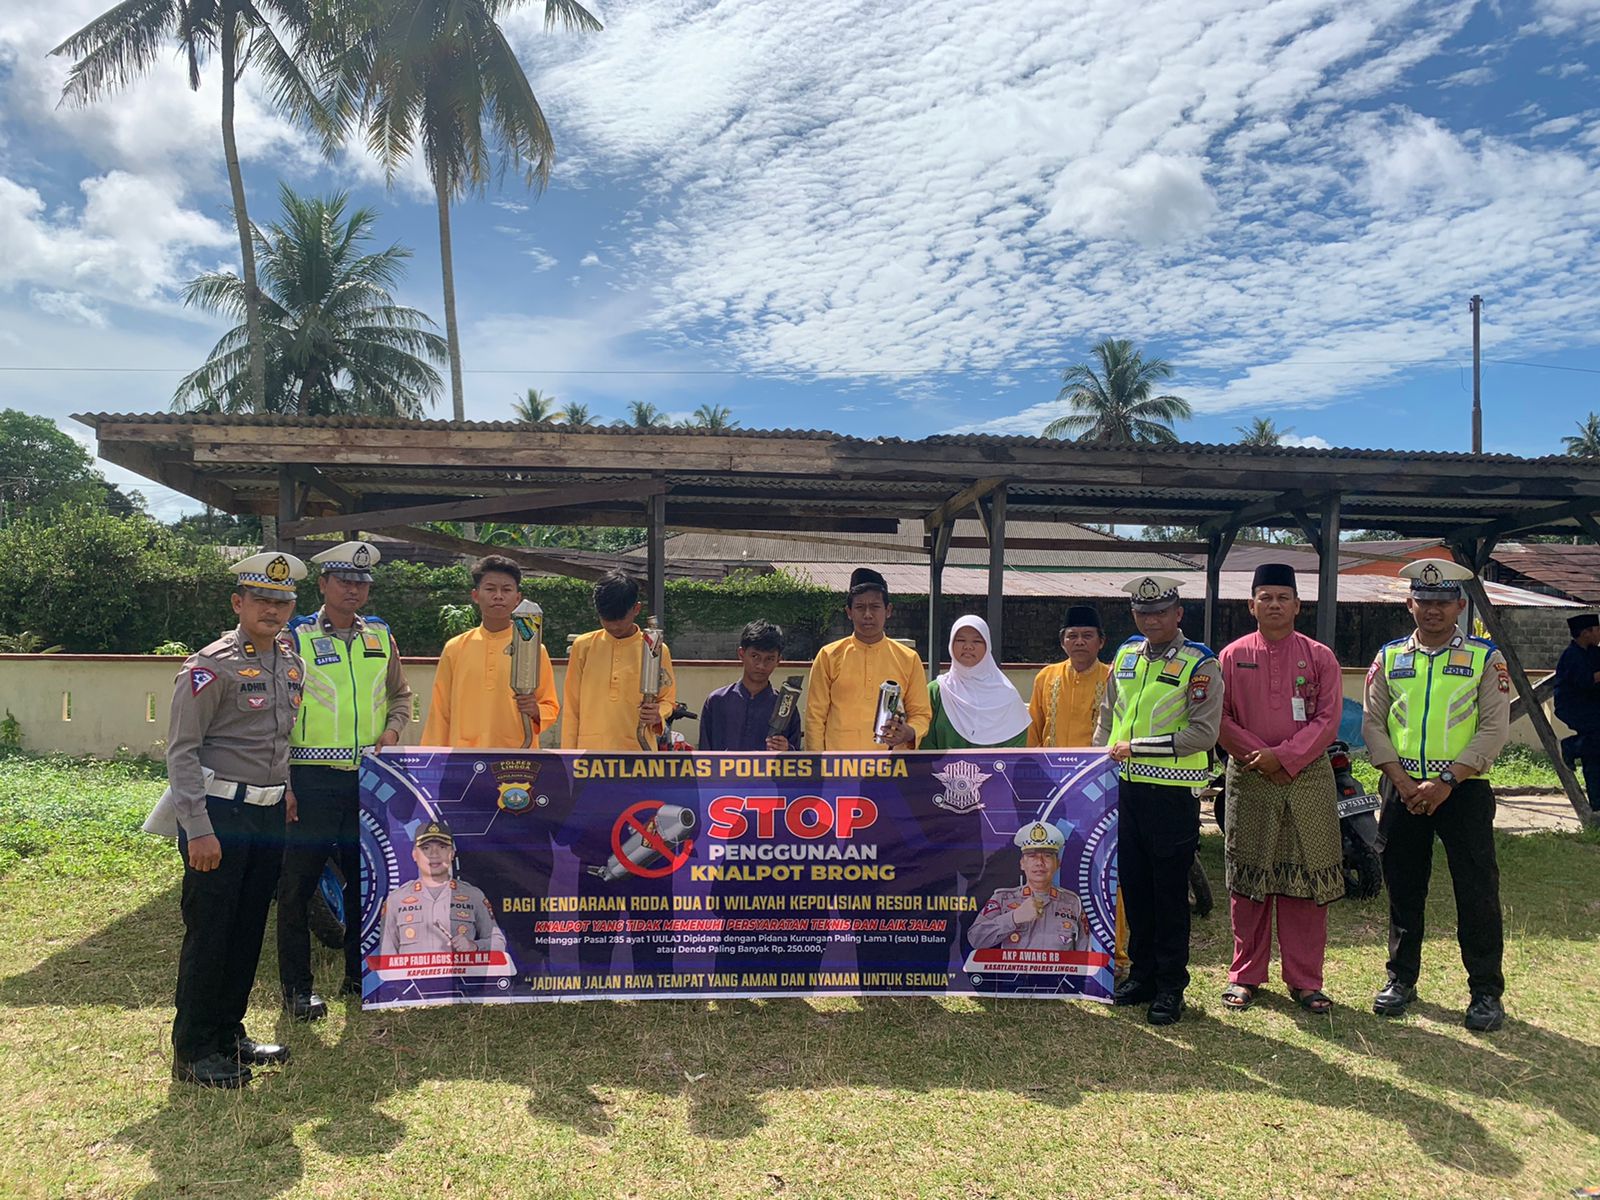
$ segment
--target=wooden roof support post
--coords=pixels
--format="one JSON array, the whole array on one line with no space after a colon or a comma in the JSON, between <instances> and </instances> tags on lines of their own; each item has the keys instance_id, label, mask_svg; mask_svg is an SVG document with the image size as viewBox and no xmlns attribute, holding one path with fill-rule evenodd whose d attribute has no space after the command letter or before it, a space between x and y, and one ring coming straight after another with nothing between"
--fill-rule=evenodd
<instances>
[{"instance_id":1,"label":"wooden roof support post","mask_svg":"<svg viewBox=\"0 0 1600 1200\"><path fill-rule=\"evenodd\" d=\"M930 683L938 674L941 661L942 603L942 577L951 541L952 521L942 524L933 532L929 568L928 634L927 672Z\"/></svg>"},{"instance_id":2,"label":"wooden roof support post","mask_svg":"<svg viewBox=\"0 0 1600 1200\"><path fill-rule=\"evenodd\" d=\"M646 504L648 518L647 543L647 558L649 577L649 597L650 611L665 629L665 589L666 567L665 541L666 531L666 495L664 489L650 496Z\"/></svg>"},{"instance_id":3,"label":"wooden roof support post","mask_svg":"<svg viewBox=\"0 0 1600 1200\"><path fill-rule=\"evenodd\" d=\"M987 620L992 642L990 649L997 663L1004 661L1002 653L1003 642L1004 568L1007 486L1003 480L991 492L987 498L979 501L985 532L989 540L989 556L987 586Z\"/></svg>"},{"instance_id":4,"label":"wooden roof support post","mask_svg":"<svg viewBox=\"0 0 1600 1200\"><path fill-rule=\"evenodd\" d=\"M1481 580L1475 575L1462 583L1470 599L1477 607L1488 633L1503 654L1512 682L1523 702L1523 707L1564 788L1581 824L1600 828L1600 819L1590 809L1587 797L1573 772L1562 759L1559 742L1528 678L1515 647L1509 639L1508 631L1490 601ZM1464 566L1472 567L1475 555L1459 546L1453 548L1454 557Z\"/></svg>"},{"instance_id":5,"label":"wooden roof support post","mask_svg":"<svg viewBox=\"0 0 1600 1200\"><path fill-rule=\"evenodd\" d=\"M1237 529L1228 529L1209 535L1205 567L1205 586L1203 632L1202 642L1211 647L1217 631L1216 617L1220 596L1220 575L1224 561L1237 536Z\"/></svg>"},{"instance_id":6,"label":"wooden roof support post","mask_svg":"<svg viewBox=\"0 0 1600 1200\"><path fill-rule=\"evenodd\" d=\"M301 491L291 466L279 466L277 473L278 492L277 497L277 526L274 540L276 548L290 554L295 554L295 538L285 531L290 531L299 517L303 506Z\"/></svg>"},{"instance_id":7,"label":"wooden roof support post","mask_svg":"<svg viewBox=\"0 0 1600 1200\"><path fill-rule=\"evenodd\" d=\"M1340 497L1338 493L1330 493L1323 500L1319 533L1319 583L1317 607L1316 639L1331 649L1335 647L1337 632L1340 535Z\"/></svg>"}]
</instances>

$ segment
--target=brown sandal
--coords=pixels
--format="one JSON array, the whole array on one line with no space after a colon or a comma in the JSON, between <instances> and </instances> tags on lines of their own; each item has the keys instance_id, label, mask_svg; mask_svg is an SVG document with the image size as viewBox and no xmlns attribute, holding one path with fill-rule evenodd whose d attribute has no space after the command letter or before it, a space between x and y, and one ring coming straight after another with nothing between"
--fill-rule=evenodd
<instances>
[{"instance_id":1,"label":"brown sandal","mask_svg":"<svg viewBox=\"0 0 1600 1200\"><path fill-rule=\"evenodd\" d=\"M1222 994L1222 1003L1225 1008L1240 1011L1247 1009L1255 1001L1257 990L1257 986L1234 983L1225 988Z\"/></svg>"},{"instance_id":2,"label":"brown sandal","mask_svg":"<svg viewBox=\"0 0 1600 1200\"><path fill-rule=\"evenodd\" d=\"M1331 1010L1332 1002L1330 998L1319 989L1291 989L1291 996L1300 1006L1310 1012L1317 1014L1324 1014Z\"/></svg>"}]
</instances>

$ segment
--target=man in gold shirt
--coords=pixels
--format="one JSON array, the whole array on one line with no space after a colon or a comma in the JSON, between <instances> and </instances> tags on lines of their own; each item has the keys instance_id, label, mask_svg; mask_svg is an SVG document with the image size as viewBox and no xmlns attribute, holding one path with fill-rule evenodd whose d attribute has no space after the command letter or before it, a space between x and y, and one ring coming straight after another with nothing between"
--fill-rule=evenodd
<instances>
[{"instance_id":1,"label":"man in gold shirt","mask_svg":"<svg viewBox=\"0 0 1600 1200\"><path fill-rule=\"evenodd\" d=\"M550 658L542 645L540 683L536 692L519 696L511 689L511 613L521 601L521 568L510 559L492 554L479 560L470 568L474 586L470 596L480 612L481 625L448 641L441 653L432 688L432 695L421 739L422 745L473 748L521 748L525 735L521 718L526 713L533 725L536 746L539 732L553 725L560 711Z\"/></svg>"},{"instance_id":2,"label":"man in gold shirt","mask_svg":"<svg viewBox=\"0 0 1600 1200\"><path fill-rule=\"evenodd\" d=\"M853 630L852 635L823 647L816 657L809 678L804 721L804 745L808 751L855 751L915 748L928 731L933 718L923 663L916 651L886 637L886 627L892 612L887 584L880 572L860 567L852 573L846 608ZM899 683L906 717L889 722L883 743L876 740L874 725L881 685L889 679Z\"/></svg>"},{"instance_id":3,"label":"man in gold shirt","mask_svg":"<svg viewBox=\"0 0 1600 1200\"><path fill-rule=\"evenodd\" d=\"M1030 747L1087 747L1092 745L1093 731L1112 667L1098 658L1106 642L1099 612L1092 605L1069 606L1060 636L1060 645L1068 657L1063 662L1046 667L1037 674L1029 703L1032 717L1028 743ZM1128 971L1126 919L1119 890L1116 909L1115 974L1120 980Z\"/></svg>"},{"instance_id":4,"label":"man in gold shirt","mask_svg":"<svg viewBox=\"0 0 1600 1200\"><path fill-rule=\"evenodd\" d=\"M1029 706L1032 719L1028 740L1029 747L1090 747L1097 713L1112 668L1098 658L1106 642L1098 611L1092 606L1070 606L1059 636L1061 647L1068 657L1065 661L1043 668L1036 677Z\"/></svg>"},{"instance_id":5,"label":"man in gold shirt","mask_svg":"<svg viewBox=\"0 0 1600 1200\"><path fill-rule=\"evenodd\" d=\"M663 730L662 713L671 711L677 699L669 649L662 644L660 689L655 700L642 699L640 689L644 637L636 622L641 609L637 582L618 571L601 578L593 590L593 601L602 628L578 637L571 646L564 686L565 717L562 723L561 744L562 750L640 751L638 731L641 726L659 735Z\"/></svg>"}]
</instances>

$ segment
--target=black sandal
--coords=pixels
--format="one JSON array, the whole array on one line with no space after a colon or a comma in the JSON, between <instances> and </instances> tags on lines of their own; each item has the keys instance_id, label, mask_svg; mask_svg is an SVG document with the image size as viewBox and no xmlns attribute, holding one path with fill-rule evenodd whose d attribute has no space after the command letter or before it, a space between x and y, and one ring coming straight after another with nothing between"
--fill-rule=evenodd
<instances>
[{"instance_id":1,"label":"black sandal","mask_svg":"<svg viewBox=\"0 0 1600 1200\"><path fill-rule=\"evenodd\" d=\"M1330 1011L1333 1003L1327 995L1319 989L1292 989L1291 994L1292 998L1304 1009L1315 1014L1325 1014Z\"/></svg>"},{"instance_id":2,"label":"black sandal","mask_svg":"<svg viewBox=\"0 0 1600 1200\"><path fill-rule=\"evenodd\" d=\"M1242 1011L1250 1007L1255 999L1258 988L1253 985L1234 983L1225 988L1221 995L1222 1003L1225 1008L1237 1011Z\"/></svg>"}]
</instances>

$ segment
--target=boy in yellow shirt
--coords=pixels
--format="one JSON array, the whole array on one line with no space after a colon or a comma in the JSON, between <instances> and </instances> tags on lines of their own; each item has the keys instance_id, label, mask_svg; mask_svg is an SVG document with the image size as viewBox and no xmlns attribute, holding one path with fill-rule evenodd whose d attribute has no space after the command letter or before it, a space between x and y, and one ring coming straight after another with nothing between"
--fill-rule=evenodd
<instances>
[{"instance_id":1,"label":"boy in yellow shirt","mask_svg":"<svg viewBox=\"0 0 1600 1200\"><path fill-rule=\"evenodd\" d=\"M503 556L489 555L472 564L472 600L480 613L480 626L447 641L440 656L420 744L431 746L510 749L523 747L522 715L530 717L537 748L539 732L553 725L562 709L555 690L553 665L542 643L540 647L540 683L535 693L521 697L511 690L511 613L521 601L521 566Z\"/></svg>"},{"instance_id":2,"label":"boy in yellow shirt","mask_svg":"<svg viewBox=\"0 0 1600 1200\"><path fill-rule=\"evenodd\" d=\"M886 637L886 625L892 613L887 584L880 572L860 567L852 573L846 608L853 630L852 635L823 647L814 661L808 681L803 738L807 751L856 751L915 748L928 731L933 718L923 663L916 651ZM887 742L876 742L874 724L881 684L892 679L900 685L906 718L891 721L886 731Z\"/></svg>"},{"instance_id":3,"label":"boy in yellow shirt","mask_svg":"<svg viewBox=\"0 0 1600 1200\"><path fill-rule=\"evenodd\" d=\"M562 723L561 746L562 750L641 751L637 733L641 726L657 736L663 731L662 712L670 712L677 699L669 649L662 645L660 689L655 700L641 699L640 682L644 637L636 622L641 609L637 582L620 572L611 572L597 583L592 594L601 629L578 637L571 646L564 686L564 719Z\"/></svg>"}]
</instances>

